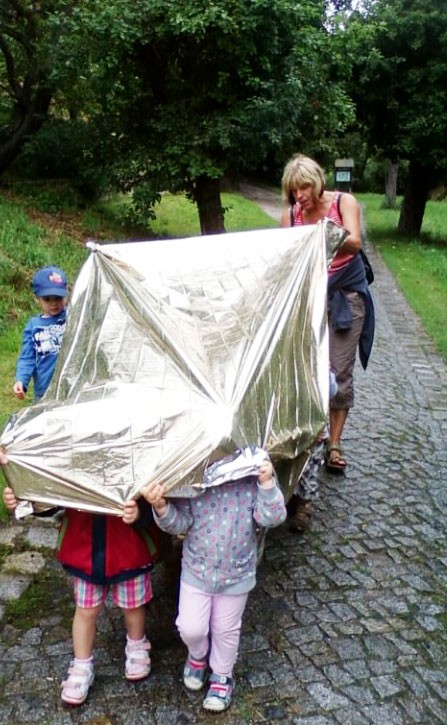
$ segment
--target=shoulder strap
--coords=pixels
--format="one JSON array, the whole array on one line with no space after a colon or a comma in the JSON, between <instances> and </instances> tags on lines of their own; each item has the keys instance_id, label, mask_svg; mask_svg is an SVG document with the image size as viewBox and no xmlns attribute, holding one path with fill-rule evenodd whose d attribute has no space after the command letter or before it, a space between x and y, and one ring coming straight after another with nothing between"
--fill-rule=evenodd
<instances>
[{"instance_id":1,"label":"shoulder strap","mask_svg":"<svg viewBox=\"0 0 447 725\"><path fill-rule=\"evenodd\" d=\"M291 205L290 208L290 226L293 227L294 225L294 205Z\"/></svg>"},{"instance_id":2,"label":"shoulder strap","mask_svg":"<svg viewBox=\"0 0 447 725\"><path fill-rule=\"evenodd\" d=\"M341 218L342 218L341 209L340 210L340 205L342 194L342 192L336 192L337 194L337 198L336 200L338 213L340 217Z\"/></svg>"}]
</instances>

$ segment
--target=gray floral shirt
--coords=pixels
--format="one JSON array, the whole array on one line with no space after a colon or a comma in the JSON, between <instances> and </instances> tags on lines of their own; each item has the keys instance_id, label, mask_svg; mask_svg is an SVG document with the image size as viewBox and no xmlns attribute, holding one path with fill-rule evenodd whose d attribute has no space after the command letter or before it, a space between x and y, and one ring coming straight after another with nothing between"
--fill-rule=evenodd
<instances>
[{"instance_id":1,"label":"gray floral shirt","mask_svg":"<svg viewBox=\"0 0 447 725\"><path fill-rule=\"evenodd\" d=\"M183 581L209 593L241 594L250 591L256 584L257 540L257 528L275 527L286 519L286 509L283 495L277 483L271 489L264 489L258 483L257 476L249 476L242 479L210 487L202 495L192 499L169 499L167 511L161 519L154 513L155 520L162 530L174 535L185 534L183 545L182 572L181 577Z\"/></svg>"}]
</instances>

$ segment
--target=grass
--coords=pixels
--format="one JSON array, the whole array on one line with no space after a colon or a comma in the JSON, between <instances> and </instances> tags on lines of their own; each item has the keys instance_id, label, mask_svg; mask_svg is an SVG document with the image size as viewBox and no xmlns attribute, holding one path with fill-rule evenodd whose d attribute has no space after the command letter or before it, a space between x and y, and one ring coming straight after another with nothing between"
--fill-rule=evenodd
<instances>
[{"instance_id":1,"label":"grass","mask_svg":"<svg viewBox=\"0 0 447 725\"><path fill-rule=\"evenodd\" d=\"M383 209L381 196L375 195L359 195L359 199L365 206L367 227L369 238L380 252L411 307L421 319L426 330L440 355L447 361L447 329L445 325L445 312L447 296L447 203L428 201L420 239L403 239L396 234L399 213L399 209Z\"/></svg>"},{"instance_id":2,"label":"grass","mask_svg":"<svg viewBox=\"0 0 447 725\"><path fill-rule=\"evenodd\" d=\"M196 206L183 195L172 195L164 192L160 203L155 208L157 219L150 221L149 237L146 229L146 238L183 238L200 235L200 226ZM225 212L225 227L228 232L248 231L253 229L278 227L277 223L256 205L233 193L223 193L221 199ZM109 219L124 216L129 205L129 199L123 195L118 195L113 198L104 201L95 208L96 212L102 214L104 219Z\"/></svg>"},{"instance_id":3,"label":"grass","mask_svg":"<svg viewBox=\"0 0 447 725\"><path fill-rule=\"evenodd\" d=\"M384 260L396 279L412 308L423 320L424 325L429 335L435 342L436 348L443 357L447 360L447 331L445 323L447 278L447 250L442 250L435 247L428 247L416 241L395 243L391 241L380 242L379 248Z\"/></svg>"},{"instance_id":4,"label":"grass","mask_svg":"<svg viewBox=\"0 0 447 725\"><path fill-rule=\"evenodd\" d=\"M14 550L12 546L0 544L0 568L1 568L6 558L12 554Z\"/></svg>"},{"instance_id":5,"label":"grass","mask_svg":"<svg viewBox=\"0 0 447 725\"><path fill-rule=\"evenodd\" d=\"M60 626L65 626L69 632L73 612L72 591L66 580L64 573L56 566L41 572L19 598L6 604L4 622L24 631L37 627L42 620L47 617L49 612L56 611L63 613L63 619Z\"/></svg>"}]
</instances>

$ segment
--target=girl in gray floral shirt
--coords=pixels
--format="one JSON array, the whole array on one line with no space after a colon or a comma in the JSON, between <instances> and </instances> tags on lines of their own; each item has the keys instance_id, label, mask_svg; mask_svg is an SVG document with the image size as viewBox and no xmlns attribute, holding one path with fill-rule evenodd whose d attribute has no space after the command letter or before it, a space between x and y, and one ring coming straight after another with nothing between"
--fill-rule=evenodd
<instances>
[{"instance_id":1,"label":"girl in gray floral shirt","mask_svg":"<svg viewBox=\"0 0 447 725\"><path fill-rule=\"evenodd\" d=\"M265 451L258 448L240 450L233 456L213 464L215 473L225 469L225 465L251 457L253 475L231 479L208 486L202 494L195 498L183 499L166 499L164 487L156 484L147 487L141 492L153 507L155 519L162 530L174 535L184 535L179 608L176 624L182 639L188 648L188 655L183 674L184 685L191 690L200 690L204 685L209 671L208 690L203 702L204 709L223 712L230 704L234 685L233 670L238 652L242 619L249 592L256 584L257 529L277 526L286 519L286 511L284 497L274 477L273 467Z\"/></svg>"}]
</instances>

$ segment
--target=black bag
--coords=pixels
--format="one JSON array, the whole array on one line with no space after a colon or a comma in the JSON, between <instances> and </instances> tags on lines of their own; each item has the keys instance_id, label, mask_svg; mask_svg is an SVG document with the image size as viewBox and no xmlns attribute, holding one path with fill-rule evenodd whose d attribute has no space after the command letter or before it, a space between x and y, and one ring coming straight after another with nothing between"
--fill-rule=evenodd
<instances>
[{"instance_id":1,"label":"black bag","mask_svg":"<svg viewBox=\"0 0 447 725\"><path fill-rule=\"evenodd\" d=\"M374 273L372 267L368 258L366 254L362 248L359 253L363 263L365 271L366 280L369 286L374 280Z\"/></svg>"}]
</instances>

